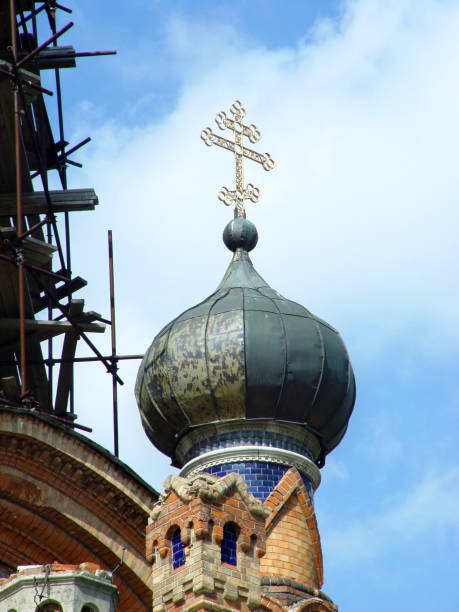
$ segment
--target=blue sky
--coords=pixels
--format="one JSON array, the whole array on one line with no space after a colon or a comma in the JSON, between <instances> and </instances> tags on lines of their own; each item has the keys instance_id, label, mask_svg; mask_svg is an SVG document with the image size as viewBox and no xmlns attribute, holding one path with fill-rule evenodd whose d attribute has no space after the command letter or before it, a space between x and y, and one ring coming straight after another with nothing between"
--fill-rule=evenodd
<instances>
[{"instance_id":1,"label":"blue sky","mask_svg":"<svg viewBox=\"0 0 459 612\"><path fill-rule=\"evenodd\" d=\"M84 169L70 173L70 187L94 186L102 202L95 213L83 213L73 219L73 270L90 281L85 293L88 308L108 313L106 230L112 227L115 240L118 341L120 353L142 353L165 323L212 292L221 279L230 257L219 236L231 213L215 199L219 185L232 183L231 156L203 145L199 131L238 97L245 103L249 123L254 122L264 134L259 149L271 153L278 166L269 174L247 163L246 178L262 188L260 204L248 206L248 217L256 223L261 238L252 258L259 273L280 293L301 303L339 329L348 348L357 378L358 399L345 439L328 459L315 502L323 544L326 591L345 612L440 609L451 612L459 609L456 585L459 536L458 400L459 324L458 206L459 112L459 2L451 0L415 0L176 2L134 0L128 3L69 2L76 25L64 38L80 50L118 49L118 56L78 60L79 68L63 74L67 135L73 143L91 134L93 141L74 158L84 162ZM120 391L121 457L159 490L170 469L167 460L150 446L141 430L132 393L137 364L126 363L119 372L126 383ZM94 427L94 438L111 449L111 382L101 366L78 366L78 411L81 422ZM108 348L109 337L98 342Z\"/></svg>"}]
</instances>

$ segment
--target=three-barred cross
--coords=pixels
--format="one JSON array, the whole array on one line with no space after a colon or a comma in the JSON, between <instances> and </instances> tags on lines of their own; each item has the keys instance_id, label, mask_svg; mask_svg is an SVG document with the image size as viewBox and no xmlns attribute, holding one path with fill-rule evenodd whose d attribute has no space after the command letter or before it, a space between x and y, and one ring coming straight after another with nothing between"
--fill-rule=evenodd
<instances>
[{"instance_id":1,"label":"three-barred cross","mask_svg":"<svg viewBox=\"0 0 459 612\"><path fill-rule=\"evenodd\" d=\"M210 127L206 127L201 133L201 137L207 146L211 146L215 144L234 153L235 169L235 190L230 190L225 187L221 187L218 193L218 199L228 206L235 204L234 217L246 217L244 200L249 199L253 202L258 202L260 190L251 183L244 185L243 157L245 157L261 164L267 172L275 167L275 163L268 153L260 153L243 145L243 136L247 137L251 143L257 143L261 138L261 134L254 124L247 126L243 122L246 112L240 101L236 100L229 109L234 119L229 118L223 110L215 116L215 121L221 130L232 129L234 136L234 141L222 137L214 133Z\"/></svg>"}]
</instances>

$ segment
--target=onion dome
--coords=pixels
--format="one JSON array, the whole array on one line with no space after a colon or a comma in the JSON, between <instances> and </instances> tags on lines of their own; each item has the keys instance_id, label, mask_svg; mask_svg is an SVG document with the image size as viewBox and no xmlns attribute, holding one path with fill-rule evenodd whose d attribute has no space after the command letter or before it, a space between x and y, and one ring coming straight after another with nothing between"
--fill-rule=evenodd
<instances>
[{"instance_id":1,"label":"onion dome","mask_svg":"<svg viewBox=\"0 0 459 612\"><path fill-rule=\"evenodd\" d=\"M268 448L301 456L321 467L325 457L340 441L345 433L355 400L354 376L345 346L338 332L303 306L285 298L269 286L254 268L248 253L256 244L258 237L255 226L245 218L234 218L224 230L224 242L234 255L221 283L208 298L178 316L159 333L146 353L138 373L136 395L143 425L150 440L163 452L171 456L174 464L180 467L206 453L242 448Z\"/></svg>"}]
</instances>

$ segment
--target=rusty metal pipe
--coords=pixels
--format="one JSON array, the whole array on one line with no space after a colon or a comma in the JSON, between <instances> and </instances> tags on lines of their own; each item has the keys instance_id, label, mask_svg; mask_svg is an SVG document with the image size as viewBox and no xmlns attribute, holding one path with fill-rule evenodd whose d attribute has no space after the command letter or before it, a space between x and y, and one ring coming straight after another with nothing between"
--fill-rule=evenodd
<instances>
[{"instance_id":1,"label":"rusty metal pipe","mask_svg":"<svg viewBox=\"0 0 459 612\"><path fill-rule=\"evenodd\" d=\"M21 235L17 236L19 240L23 240L34 232L41 227L49 222L49 220L47 216L45 219L38 223L34 225L28 230Z\"/></svg>"},{"instance_id":2,"label":"rusty metal pipe","mask_svg":"<svg viewBox=\"0 0 459 612\"><path fill-rule=\"evenodd\" d=\"M79 52L71 52L64 54L53 54L53 59L70 59L82 57L93 57L111 55L117 55L117 50L107 50L105 51Z\"/></svg>"},{"instance_id":3,"label":"rusty metal pipe","mask_svg":"<svg viewBox=\"0 0 459 612\"><path fill-rule=\"evenodd\" d=\"M62 5L58 3L55 3L55 7L60 9L61 10L70 14L73 12L71 8L70 10L69 8Z\"/></svg>"},{"instance_id":4,"label":"rusty metal pipe","mask_svg":"<svg viewBox=\"0 0 459 612\"><path fill-rule=\"evenodd\" d=\"M93 356L95 357L74 357L73 359L51 358L44 358L40 360L35 359L28 362L31 364L36 364L45 365L67 363L82 363L100 361L99 357ZM144 356L143 354L134 354L132 355L117 355L116 357L108 356L103 356L104 359L112 361L129 360L142 360ZM14 364L19 365L19 361L5 360L0 360L0 366L2 366Z\"/></svg>"},{"instance_id":5,"label":"rusty metal pipe","mask_svg":"<svg viewBox=\"0 0 459 612\"><path fill-rule=\"evenodd\" d=\"M117 367L116 354L116 330L115 309L114 286L113 244L112 235L112 230L108 230L108 245L109 267L110 295L110 308L111 330L111 346L112 350L111 361L113 369L112 374L113 411L114 435L114 453L117 458L119 454L118 415L118 401L116 371Z\"/></svg>"},{"instance_id":6,"label":"rusty metal pipe","mask_svg":"<svg viewBox=\"0 0 459 612\"><path fill-rule=\"evenodd\" d=\"M86 343L106 368L107 372L115 376L119 384L124 385L124 383L120 377L116 373L116 369L100 352L88 337L86 333L82 330L80 326L68 313L49 289L42 281L35 271L32 270L32 274L34 278L39 285L41 289L54 305L53 307L61 311L72 325L76 332Z\"/></svg>"},{"instance_id":7,"label":"rusty metal pipe","mask_svg":"<svg viewBox=\"0 0 459 612\"><path fill-rule=\"evenodd\" d=\"M13 86L14 124L15 161L16 199L16 214L17 233L20 237L23 233L22 190L20 138L20 114L18 84L15 82ZM18 266L18 279L20 334L20 366L21 388L21 395L24 396L27 390L26 379L26 340L25 329L24 268L23 253L17 250L16 262ZM11 47L15 69L17 65L17 37L15 0L10 0L10 11Z\"/></svg>"},{"instance_id":8,"label":"rusty metal pipe","mask_svg":"<svg viewBox=\"0 0 459 612\"><path fill-rule=\"evenodd\" d=\"M24 26L24 24L28 21L29 21L35 17L46 8L46 4L42 5L36 9L32 9L30 13L27 17L23 18L21 18L21 20L18 25Z\"/></svg>"}]
</instances>

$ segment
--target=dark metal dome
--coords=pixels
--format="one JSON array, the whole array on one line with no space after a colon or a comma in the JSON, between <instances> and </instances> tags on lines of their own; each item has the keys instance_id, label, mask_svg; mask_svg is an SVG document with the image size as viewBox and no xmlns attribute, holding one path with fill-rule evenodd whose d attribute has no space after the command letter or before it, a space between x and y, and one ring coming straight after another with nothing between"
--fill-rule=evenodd
<instances>
[{"instance_id":1,"label":"dark metal dome","mask_svg":"<svg viewBox=\"0 0 459 612\"><path fill-rule=\"evenodd\" d=\"M355 402L355 386L353 372L344 343L336 330L300 305L285 298L268 286L255 270L246 251L238 248L221 283L215 292L200 304L186 311L170 323L159 333L146 353L138 373L136 394L143 425L151 441L163 452L173 457L177 441L186 429L236 420L270 420L288 422L305 427L318 437L322 458L336 446L344 435Z\"/></svg>"}]
</instances>

